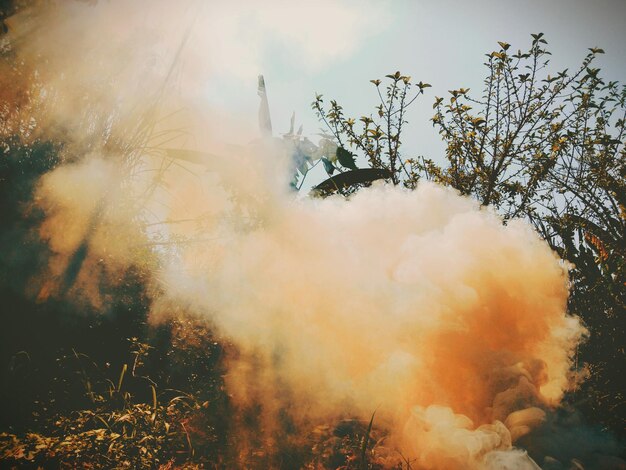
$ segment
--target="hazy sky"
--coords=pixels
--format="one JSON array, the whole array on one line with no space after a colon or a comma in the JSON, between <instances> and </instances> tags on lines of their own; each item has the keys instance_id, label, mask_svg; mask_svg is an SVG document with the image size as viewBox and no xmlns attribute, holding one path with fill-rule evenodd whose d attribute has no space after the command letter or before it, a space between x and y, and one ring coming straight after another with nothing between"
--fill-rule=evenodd
<instances>
[{"instance_id":1,"label":"hazy sky","mask_svg":"<svg viewBox=\"0 0 626 470\"><path fill-rule=\"evenodd\" d=\"M515 50L529 48L531 33L544 32L552 54L552 70L578 66L590 47L601 46L606 52L597 63L606 79L626 81L626 0L461 0L315 1L277 1L253 2L237 0L220 3L217 11L211 6L207 11L222 27L219 46L221 70L207 83L206 96L212 104L249 115L255 125L258 98L256 92L256 75L261 72L265 75L275 133L287 132L292 111L296 112L297 122L304 124L305 133L315 141L319 126L309 106L316 92L338 100L348 112L358 115L372 112L378 96L369 80L397 70L433 85L416 103L408 117L412 123L405 134L406 152L436 157L442 153L442 147L428 119L433 115L432 106L435 96L445 96L448 89L466 87L478 91L485 73L484 54L498 48L497 41L508 41Z\"/></svg>"}]
</instances>

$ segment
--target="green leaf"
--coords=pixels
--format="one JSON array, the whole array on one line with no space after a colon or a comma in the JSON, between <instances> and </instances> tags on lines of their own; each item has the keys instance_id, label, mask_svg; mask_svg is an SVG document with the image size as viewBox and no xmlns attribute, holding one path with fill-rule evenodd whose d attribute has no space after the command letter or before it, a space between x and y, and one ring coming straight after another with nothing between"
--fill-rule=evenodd
<instances>
[{"instance_id":1,"label":"green leaf","mask_svg":"<svg viewBox=\"0 0 626 470\"><path fill-rule=\"evenodd\" d=\"M350 152L341 147L337 147L336 154L339 162L343 167L355 170L358 169L355 163L354 155Z\"/></svg>"},{"instance_id":2,"label":"green leaf","mask_svg":"<svg viewBox=\"0 0 626 470\"><path fill-rule=\"evenodd\" d=\"M331 175L334 173L335 169L334 165L326 158L322 157L321 159L325 169L328 174Z\"/></svg>"},{"instance_id":3,"label":"green leaf","mask_svg":"<svg viewBox=\"0 0 626 470\"><path fill-rule=\"evenodd\" d=\"M388 179L392 177L392 174L389 170L376 168L364 168L345 172L331 177L311 189L311 194L315 196L325 196L357 184L370 184L374 181L381 179Z\"/></svg>"},{"instance_id":4,"label":"green leaf","mask_svg":"<svg viewBox=\"0 0 626 470\"><path fill-rule=\"evenodd\" d=\"M478 117L471 120L472 124L472 125L476 127L481 125L485 123L486 122L485 119Z\"/></svg>"}]
</instances>

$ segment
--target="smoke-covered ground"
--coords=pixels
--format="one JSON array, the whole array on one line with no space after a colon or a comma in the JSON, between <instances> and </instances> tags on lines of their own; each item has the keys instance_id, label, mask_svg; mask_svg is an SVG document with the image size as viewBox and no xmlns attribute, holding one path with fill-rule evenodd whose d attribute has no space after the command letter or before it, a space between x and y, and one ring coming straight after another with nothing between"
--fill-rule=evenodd
<instances>
[{"instance_id":1,"label":"smoke-covered ground","mask_svg":"<svg viewBox=\"0 0 626 470\"><path fill-rule=\"evenodd\" d=\"M150 317L154 325L166 320L174 311L200 315L235 348L225 359L224 380L233 405L231 431L240 456L252 454L258 446L271 453L279 434L304 435L317 426L337 423L350 417L367 423L375 412L373 425L387 434L376 450L377 464L391 468L409 460L413 468L537 469L527 450L543 468L567 468L575 458L592 468L616 468L624 463L606 456L619 452L609 439L594 433L559 407L564 394L584 379L584 371L574 369L574 355L586 332L577 318L567 314L567 268L529 226L518 220L504 226L498 216L450 190L422 182L414 192L379 183L350 197L308 198L288 190L291 168L289 149L280 138L250 139L249 119L202 105L200 89L225 54L206 45L219 38L219 13L203 4L100 2L96 5L69 2L26 10L8 20L10 53L21 69L4 69L2 99L11 105L2 110L5 136L19 128L27 139L62 141L61 163L38 180L29 211L42 211L38 234L51 250L44 268L30 277L28 295L42 303L65 299L106 312L111 302L111 292L131 266L149 274ZM243 416L252 408L259 409L259 425L251 432Z\"/></svg>"}]
</instances>

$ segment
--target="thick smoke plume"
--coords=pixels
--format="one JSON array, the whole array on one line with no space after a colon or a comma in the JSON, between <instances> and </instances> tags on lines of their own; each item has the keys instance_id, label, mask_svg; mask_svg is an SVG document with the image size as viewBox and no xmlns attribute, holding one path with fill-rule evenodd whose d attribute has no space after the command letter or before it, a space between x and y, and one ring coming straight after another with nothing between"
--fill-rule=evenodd
<instances>
[{"instance_id":1,"label":"thick smoke plume","mask_svg":"<svg viewBox=\"0 0 626 470\"><path fill-rule=\"evenodd\" d=\"M183 248L179 257L161 275L174 301L189 302L195 310L206 312L222 332L234 340L243 352L232 364L227 381L240 404L259 399L268 409L269 428L278 410L287 405L298 423L354 415L366 420L377 408L378 420L393 429L393 439L410 454L419 455L422 468L462 468L483 463L491 451L511 449L511 443L544 420L545 410L557 404L569 383L570 357L582 331L577 320L565 315L566 273L550 249L522 222L504 226L496 216L447 190L423 183L414 193L383 186L363 191L347 202L341 199L295 201L266 196L254 210L254 224L242 226L239 217L213 219L213 226L222 225L211 241ZM207 184L204 212L224 197L211 195Z\"/></svg>"},{"instance_id":2,"label":"thick smoke plume","mask_svg":"<svg viewBox=\"0 0 626 470\"><path fill-rule=\"evenodd\" d=\"M308 199L288 192L289 156L280 140L236 141L230 146L216 138L212 125L224 126L219 109L200 109L194 87L200 87L203 71L195 39L198 26L193 5L177 16L169 4L105 2L94 7L70 2L20 16L10 22L17 57L39 71L30 78L38 105L27 109L42 137L67 139L64 164L41 179L36 204L48 214L39 232L55 253L34 292L42 301L52 295L74 295L106 308L106 299L98 292L101 282L115 283L117 271L134 264L150 271L154 280L153 317L157 322L175 305L205 316L238 350L229 357L226 381L237 408L261 405L265 445L270 448L286 417L302 434L316 425L352 416L367 422L375 411L375 424L390 432L382 448L399 449L420 468L537 468L515 442L541 424L573 383L572 357L584 331L577 319L566 314L567 269L527 225L515 220L505 226L494 213L451 191L424 182L413 192L383 185L363 190L351 198ZM390 466L399 462L392 450L380 458ZM251 116L233 122L248 130ZM23 124L19 112L11 118ZM242 452L247 444L242 430ZM238 136L237 126L227 135Z\"/></svg>"}]
</instances>

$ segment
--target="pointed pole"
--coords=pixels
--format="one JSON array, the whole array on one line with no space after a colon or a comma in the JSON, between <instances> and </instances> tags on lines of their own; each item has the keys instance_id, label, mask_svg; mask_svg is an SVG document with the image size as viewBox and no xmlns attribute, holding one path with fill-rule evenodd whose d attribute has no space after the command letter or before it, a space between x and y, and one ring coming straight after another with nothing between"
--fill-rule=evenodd
<instances>
[{"instance_id":1,"label":"pointed pole","mask_svg":"<svg viewBox=\"0 0 626 470\"><path fill-rule=\"evenodd\" d=\"M259 127L263 137L272 137L272 127L270 114L265 83L263 75L258 75L258 94L261 99L259 110Z\"/></svg>"}]
</instances>

